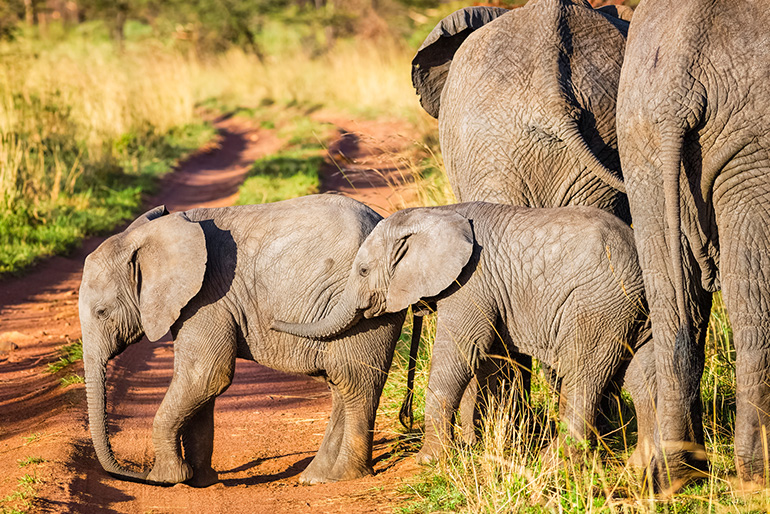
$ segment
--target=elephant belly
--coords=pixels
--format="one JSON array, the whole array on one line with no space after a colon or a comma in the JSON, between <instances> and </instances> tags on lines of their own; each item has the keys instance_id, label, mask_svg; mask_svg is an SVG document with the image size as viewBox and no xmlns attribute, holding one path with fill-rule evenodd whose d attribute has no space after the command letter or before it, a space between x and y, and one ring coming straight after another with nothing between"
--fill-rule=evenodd
<instances>
[{"instance_id":1,"label":"elephant belly","mask_svg":"<svg viewBox=\"0 0 770 514\"><path fill-rule=\"evenodd\" d=\"M242 357L279 371L314 376L324 375L324 371L321 366L322 361L321 357L325 346L324 342L305 339L285 334L275 333L264 337L248 340L245 353Z\"/></svg>"}]
</instances>

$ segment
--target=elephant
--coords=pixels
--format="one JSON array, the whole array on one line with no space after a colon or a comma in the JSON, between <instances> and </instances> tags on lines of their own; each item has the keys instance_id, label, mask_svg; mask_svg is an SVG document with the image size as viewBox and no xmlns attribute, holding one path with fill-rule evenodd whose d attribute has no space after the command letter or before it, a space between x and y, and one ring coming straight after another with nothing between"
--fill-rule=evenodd
<instances>
[{"instance_id":1,"label":"elephant","mask_svg":"<svg viewBox=\"0 0 770 514\"><path fill-rule=\"evenodd\" d=\"M700 382L704 366L704 346L713 293L721 289L733 330L736 359L736 392L735 461L741 479L765 482L770 412L770 289L766 276L770 265L770 150L770 65L767 30L770 20L766 5L744 0L725 2L713 0L644 0L635 13L619 84L617 122L620 153L650 310L656 353L658 435L651 471L660 489L672 492L707 469L701 410Z\"/></svg>"},{"instance_id":2,"label":"elephant","mask_svg":"<svg viewBox=\"0 0 770 514\"><path fill-rule=\"evenodd\" d=\"M626 382L641 415L639 449L651 446L652 426L647 422L655 389L654 374L647 371L652 354L643 285L631 229L617 217L596 208L580 206L538 209L480 202L401 210L378 224L358 250L346 288L329 317L310 323L276 320L272 328L302 337L313 338L335 337L354 326L359 319L370 319L417 304L435 305L439 314L426 396L425 439L417 460L429 461L437 457L450 437L452 415L460 405L463 390L497 343L512 353L530 355L549 365L560 378L560 416L567 426L567 435L581 441L592 439L597 410L603 391L621 372L634 351L647 357L632 360Z\"/></svg>"},{"instance_id":3,"label":"elephant","mask_svg":"<svg viewBox=\"0 0 770 514\"><path fill-rule=\"evenodd\" d=\"M617 150L615 127L615 100L629 22L617 17L617 8L594 10L587 2L579 0L531 0L523 7L509 11L495 7L467 7L445 17L427 37L412 60L412 80L423 108L438 120L440 143L449 181L458 201L485 201L533 207L554 207L570 205L592 205L613 213L630 223Z\"/></svg>"},{"instance_id":4,"label":"elephant","mask_svg":"<svg viewBox=\"0 0 770 514\"><path fill-rule=\"evenodd\" d=\"M601 208L631 222L620 169L615 130L615 102L630 15L628 7L608 6L595 10L584 0L530 0L525 6L511 11L495 7L467 7L445 17L427 37L412 60L412 79L424 110L438 119L440 142L449 182L458 201L485 201L531 207L552 207L586 205ZM464 421L475 417L466 411L473 407L478 383L492 385L485 366L477 381L473 381L463 402ZM523 385L527 388L531 359L519 355L516 360L524 374ZM463 432L474 438L468 426ZM503 366L503 376L512 373Z\"/></svg>"},{"instance_id":5,"label":"elephant","mask_svg":"<svg viewBox=\"0 0 770 514\"><path fill-rule=\"evenodd\" d=\"M299 480L308 484L357 478L372 473L372 438L375 415L405 314L396 313L361 322L355 329L326 342L312 341L270 331L269 324L276 315L310 322L325 317L342 294L352 261L360 245L382 217L368 207L352 199L337 195L315 195L270 204L217 208L200 208L169 214L163 205L146 212L122 232L110 237L86 258L79 301L90 431L98 460L106 471L119 478L156 484L188 483L195 486L208 486L219 479L212 465L215 398L231 385L236 358L250 359L277 370L308 375L326 381L332 391L332 411L320 449ZM170 330L174 343L174 376L153 421L154 465L150 471L136 472L122 468L111 449L106 423L105 390L107 362L144 336L155 342Z\"/></svg>"}]
</instances>

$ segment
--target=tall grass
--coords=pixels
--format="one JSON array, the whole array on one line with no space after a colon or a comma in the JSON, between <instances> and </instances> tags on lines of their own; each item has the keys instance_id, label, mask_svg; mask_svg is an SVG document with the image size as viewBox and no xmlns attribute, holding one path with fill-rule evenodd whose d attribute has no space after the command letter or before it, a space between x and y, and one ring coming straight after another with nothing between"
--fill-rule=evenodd
<instances>
[{"instance_id":1,"label":"tall grass","mask_svg":"<svg viewBox=\"0 0 770 514\"><path fill-rule=\"evenodd\" d=\"M735 404L734 351L731 332L721 295L716 294L708 332L705 370L702 380L705 438L711 468L708 479L687 486L671 499L664 500L654 495L640 470L627 467L625 463L634 449L635 425L630 399L624 395L616 419L617 429L593 450L582 452L565 452L566 457L559 466L544 460L541 451L559 431L557 399L542 373L537 371L533 376L531 402L526 405L517 404L518 396L511 391L490 401L479 442L471 448L458 439L445 447L443 458L426 469L403 490L414 499L400 510L405 513L447 511L486 512L767 512L770 508L770 490L746 490L734 474L733 447ZM385 390L381 410L391 419L397 432L397 414L405 389L405 373L409 326L398 345L391 376ZM430 351L435 335L435 320L425 324L416 380L416 420L421 421L430 360ZM410 452L418 449L421 435L418 431L401 437L401 448Z\"/></svg>"}]
</instances>

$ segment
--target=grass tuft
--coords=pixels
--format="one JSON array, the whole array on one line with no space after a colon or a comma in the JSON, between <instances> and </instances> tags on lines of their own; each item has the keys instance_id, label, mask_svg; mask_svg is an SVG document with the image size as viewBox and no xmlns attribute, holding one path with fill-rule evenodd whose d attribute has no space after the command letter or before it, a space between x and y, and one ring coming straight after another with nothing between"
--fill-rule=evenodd
<instances>
[{"instance_id":1,"label":"grass tuft","mask_svg":"<svg viewBox=\"0 0 770 514\"><path fill-rule=\"evenodd\" d=\"M48 364L47 372L51 373L56 373L64 369L74 363L83 359L82 339L79 340L64 346L59 349L60 356L58 360Z\"/></svg>"}]
</instances>

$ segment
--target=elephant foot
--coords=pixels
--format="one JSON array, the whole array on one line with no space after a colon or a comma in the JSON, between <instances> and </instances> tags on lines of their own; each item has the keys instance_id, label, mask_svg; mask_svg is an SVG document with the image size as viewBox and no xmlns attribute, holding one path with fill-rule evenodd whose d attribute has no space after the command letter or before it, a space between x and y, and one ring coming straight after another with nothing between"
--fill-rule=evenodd
<instances>
[{"instance_id":1,"label":"elephant foot","mask_svg":"<svg viewBox=\"0 0 770 514\"><path fill-rule=\"evenodd\" d=\"M415 457L418 464L426 465L437 461L439 456L440 452L431 447L427 445L423 445L423 447L419 453Z\"/></svg>"},{"instance_id":2,"label":"elephant foot","mask_svg":"<svg viewBox=\"0 0 770 514\"><path fill-rule=\"evenodd\" d=\"M340 472L333 469L331 472L325 472L321 469L308 467L299 477L300 484L305 485L310 485L342 481L352 480L375 474L373 468L367 465L362 468L350 468Z\"/></svg>"},{"instance_id":3,"label":"elephant foot","mask_svg":"<svg viewBox=\"0 0 770 514\"><path fill-rule=\"evenodd\" d=\"M587 454L591 451L589 441L583 440L569 440L563 437L558 437L551 442L548 446L541 451L541 459L545 469L554 469L562 466L565 461L570 462L571 466L582 465L586 460Z\"/></svg>"},{"instance_id":4,"label":"elephant foot","mask_svg":"<svg viewBox=\"0 0 770 514\"><path fill-rule=\"evenodd\" d=\"M750 489L756 487L760 488L764 487L765 483L764 463L760 460L759 462L751 459L745 459L737 456L735 457L737 474L743 484L743 489Z\"/></svg>"},{"instance_id":5,"label":"elephant foot","mask_svg":"<svg viewBox=\"0 0 770 514\"><path fill-rule=\"evenodd\" d=\"M184 482L191 479L193 475L192 467L186 462L180 459L173 461L164 460L160 461L156 459L155 464L147 477L148 482L160 484L174 484Z\"/></svg>"},{"instance_id":6,"label":"elephant foot","mask_svg":"<svg viewBox=\"0 0 770 514\"><path fill-rule=\"evenodd\" d=\"M562 460L560 456L560 445L558 441L555 440L541 450L540 457L544 470L550 470L558 468L562 465Z\"/></svg>"},{"instance_id":7,"label":"elephant foot","mask_svg":"<svg viewBox=\"0 0 770 514\"><path fill-rule=\"evenodd\" d=\"M627 466L636 469L646 469L650 464L653 457L653 449L650 445L640 442L630 457L627 462Z\"/></svg>"},{"instance_id":8,"label":"elephant foot","mask_svg":"<svg viewBox=\"0 0 770 514\"><path fill-rule=\"evenodd\" d=\"M672 496L690 482L708 477L708 463L704 446L687 442L677 445L676 449L669 449L664 456L654 455L650 464L650 470L653 480L655 491L665 498Z\"/></svg>"},{"instance_id":9,"label":"elephant foot","mask_svg":"<svg viewBox=\"0 0 770 514\"><path fill-rule=\"evenodd\" d=\"M218 473L213 468L209 467L210 468L199 469L195 469L192 478L186 481L187 484L193 487L200 488L208 487L219 482Z\"/></svg>"}]
</instances>

